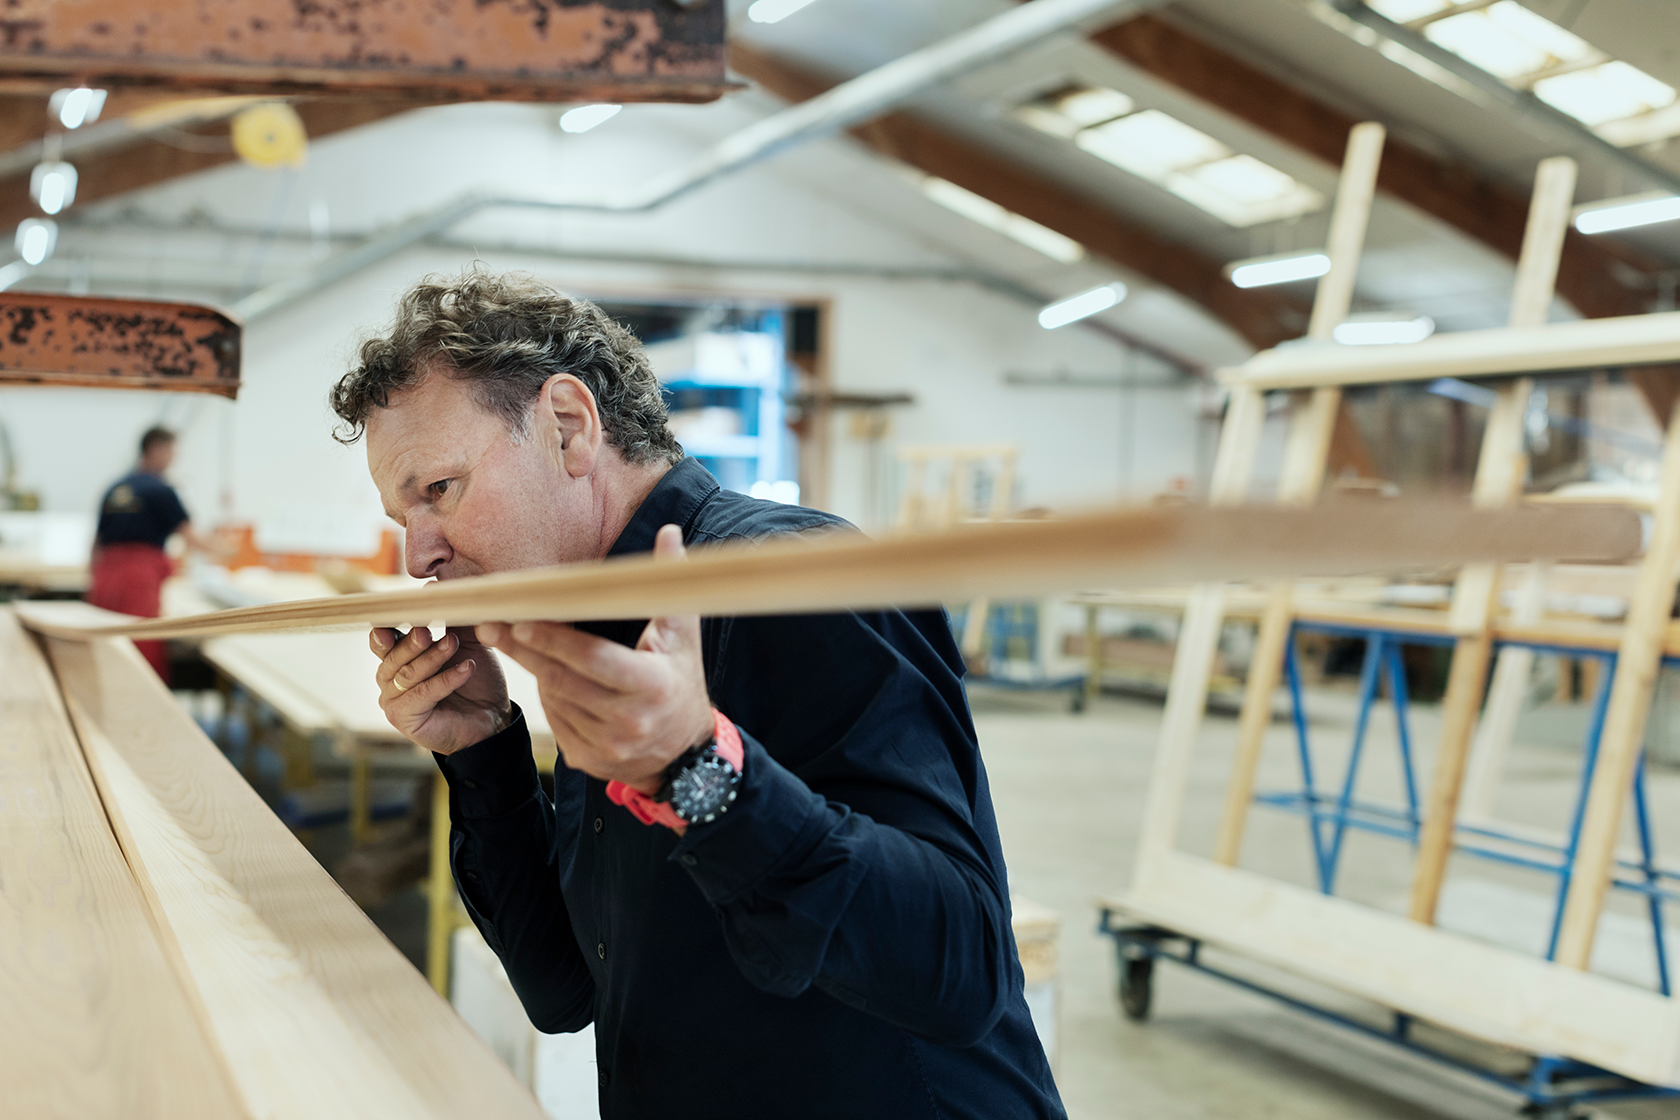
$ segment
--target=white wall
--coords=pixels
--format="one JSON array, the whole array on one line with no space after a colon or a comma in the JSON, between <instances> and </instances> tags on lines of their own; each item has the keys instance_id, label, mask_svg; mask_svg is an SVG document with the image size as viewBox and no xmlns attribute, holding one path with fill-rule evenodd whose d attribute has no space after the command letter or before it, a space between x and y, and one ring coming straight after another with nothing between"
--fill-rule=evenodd
<instances>
[{"instance_id":1,"label":"white wall","mask_svg":"<svg viewBox=\"0 0 1680 1120\"><path fill-rule=\"evenodd\" d=\"M175 477L196 520L298 521L306 509L371 531L382 519L360 450L334 444L324 394L347 365L357 337L386 323L397 293L427 271L458 269L476 257L496 268L525 268L579 294L659 297L748 294L828 301L830 373L836 391L911 391L917 404L894 410L884 463L898 443L1014 440L1021 448L1019 498L1022 505L1065 507L1158 492L1176 477L1198 480L1209 437L1188 388L1136 390L1125 405L1119 389L1028 388L1004 385L1005 373L1155 380L1167 376L1160 364L1131 355L1112 339L1076 326L1048 333L1036 326L1036 305L964 281L841 275L823 268L1002 269L1050 291L1075 290L1109 275L1090 266L1061 267L927 203L881 162L833 141L810 150L803 162L764 165L711 185L648 217L492 213L465 223L447 243L416 248L248 326L240 401L93 390L0 389L0 414L18 450L21 486L39 490L48 509L91 509L103 487L128 465L138 432L161 418L183 428ZM372 229L471 188L549 197L593 182L671 166L706 140L758 115L749 107L631 106L646 118L577 138L558 138L544 109L490 105L428 111L315 144L307 167L289 187L271 173L233 165L145 191L124 203L155 223L193 215L226 226L307 230L309 204L325 201L335 228ZM98 291L101 263L119 244L193 265L210 259L182 233L152 232L107 205L105 231L65 231L60 254L82 254ZM866 489L870 449L835 422L831 507L866 526L878 525L894 490L886 473L873 497ZM290 265L282 244L259 259L256 239L228 237L218 262L222 274ZM573 259L578 252L720 262L789 262L815 271L691 264L620 263ZM907 196L915 203L897 214L886 203ZM1229 339L1209 337L1216 354L1230 350ZM1157 296L1140 290L1134 316Z\"/></svg>"}]
</instances>

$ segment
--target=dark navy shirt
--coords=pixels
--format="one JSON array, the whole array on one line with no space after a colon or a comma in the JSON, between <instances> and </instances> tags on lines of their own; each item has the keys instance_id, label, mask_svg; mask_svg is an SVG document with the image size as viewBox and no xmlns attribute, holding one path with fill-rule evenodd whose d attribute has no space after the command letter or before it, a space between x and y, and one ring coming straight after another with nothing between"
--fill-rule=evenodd
<instances>
[{"instance_id":1,"label":"dark navy shirt","mask_svg":"<svg viewBox=\"0 0 1680 1120\"><path fill-rule=\"evenodd\" d=\"M136 470L117 481L106 493L102 501L97 528L97 539L100 544L143 543L162 548L173 533L189 518L175 490L159 476Z\"/></svg>"},{"instance_id":2,"label":"dark navy shirt","mask_svg":"<svg viewBox=\"0 0 1680 1120\"><path fill-rule=\"evenodd\" d=\"M558 764L552 802L541 790L523 717L497 736L438 761L450 787L451 863L468 912L499 958L535 1027L565 1033L595 1023L602 1114L610 1120L797 1117L1062 1118L1065 1114L1027 1008L1011 925L1005 867L987 781L960 680L960 657L943 611L703 619L703 651L711 699L741 730L746 760L740 797L719 820L676 833L641 823L606 797L604 783ZM663 476L610 551L613 556L651 550L659 526L678 523L689 545L850 527L830 515L727 492L693 459ZM645 624L625 621L583 627L632 645Z\"/></svg>"}]
</instances>

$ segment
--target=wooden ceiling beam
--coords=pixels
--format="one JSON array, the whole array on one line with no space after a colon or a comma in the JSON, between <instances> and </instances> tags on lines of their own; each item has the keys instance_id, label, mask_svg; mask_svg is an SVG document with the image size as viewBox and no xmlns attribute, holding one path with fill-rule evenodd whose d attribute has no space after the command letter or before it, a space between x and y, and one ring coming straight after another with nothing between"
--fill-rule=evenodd
<instances>
[{"instance_id":1,"label":"wooden ceiling beam","mask_svg":"<svg viewBox=\"0 0 1680 1120\"><path fill-rule=\"evenodd\" d=\"M1223 274L1222 264L1189 247L1165 239L1145 225L1055 181L1034 170L961 139L904 112L891 112L850 130L852 135L879 153L946 180L1081 243L1089 251L1191 300L1260 350L1303 333L1306 310L1276 292L1238 289ZM733 69L784 100L797 103L828 90L834 83L797 66L735 41L729 49Z\"/></svg>"}]
</instances>

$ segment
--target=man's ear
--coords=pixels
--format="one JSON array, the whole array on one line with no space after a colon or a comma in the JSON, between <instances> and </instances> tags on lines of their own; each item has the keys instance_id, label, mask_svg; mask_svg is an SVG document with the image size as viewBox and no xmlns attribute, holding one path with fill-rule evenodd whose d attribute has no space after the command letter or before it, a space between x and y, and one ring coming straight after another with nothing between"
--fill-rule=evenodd
<instances>
[{"instance_id":1,"label":"man's ear","mask_svg":"<svg viewBox=\"0 0 1680 1120\"><path fill-rule=\"evenodd\" d=\"M579 378L569 374L557 374L544 382L537 404L536 424L545 428L557 466L574 478L584 477L592 471L605 441L605 434L593 393Z\"/></svg>"}]
</instances>

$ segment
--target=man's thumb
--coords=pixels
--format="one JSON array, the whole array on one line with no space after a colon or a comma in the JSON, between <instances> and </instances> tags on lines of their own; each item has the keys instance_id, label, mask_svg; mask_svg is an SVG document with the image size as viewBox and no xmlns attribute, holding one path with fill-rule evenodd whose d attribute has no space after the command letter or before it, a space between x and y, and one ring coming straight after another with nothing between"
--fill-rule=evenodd
<instances>
[{"instance_id":1,"label":"man's thumb","mask_svg":"<svg viewBox=\"0 0 1680 1120\"><path fill-rule=\"evenodd\" d=\"M683 542L681 527L675 524L666 524L660 528L657 534L653 551L655 558L662 559L686 559L686 549Z\"/></svg>"}]
</instances>

